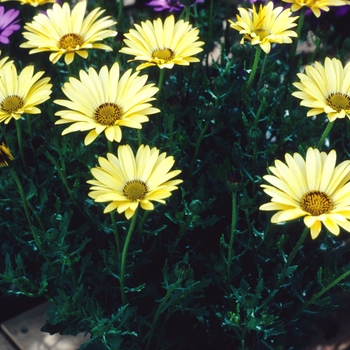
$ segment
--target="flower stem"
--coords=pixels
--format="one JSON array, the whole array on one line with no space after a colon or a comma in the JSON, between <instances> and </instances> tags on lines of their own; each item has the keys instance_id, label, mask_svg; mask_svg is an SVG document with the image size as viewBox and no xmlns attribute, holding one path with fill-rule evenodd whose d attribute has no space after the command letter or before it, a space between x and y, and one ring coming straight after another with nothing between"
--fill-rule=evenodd
<instances>
[{"instance_id":1,"label":"flower stem","mask_svg":"<svg viewBox=\"0 0 350 350\"><path fill-rule=\"evenodd\" d=\"M159 306L153 319L152 324L150 330L147 335L148 341L145 350L149 350L148 349L150 345L155 327L156 324L160 315L164 310L164 307L166 303L175 289L179 286L183 279L182 278L178 278L178 279L168 290L162 301Z\"/></svg>"},{"instance_id":2,"label":"flower stem","mask_svg":"<svg viewBox=\"0 0 350 350\"><path fill-rule=\"evenodd\" d=\"M303 305L293 316L291 319L294 319L302 312L311 304L313 303L329 290L339 283L340 281L344 279L350 275L350 270L349 270L345 272L333 281L319 292L313 295L311 299L305 303Z\"/></svg>"},{"instance_id":3,"label":"flower stem","mask_svg":"<svg viewBox=\"0 0 350 350\"><path fill-rule=\"evenodd\" d=\"M117 23L120 29L122 19L124 4L124 0L118 0L119 4L118 9L118 16Z\"/></svg>"},{"instance_id":4,"label":"flower stem","mask_svg":"<svg viewBox=\"0 0 350 350\"><path fill-rule=\"evenodd\" d=\"M47 150L45 153L45 154L50 161L52 162L60 176L63 182L70 197L75 205L83 215L84 217L88 218L86 214L81 208L74 197L71 190L70 189L67 180L65 172L61 169L59 165L56 161Z\"/></svg>"},{"instance_id":5,"label":"flower stem","mask_svg":"<svg viewBox=\"0 0 350 350\"><path fill-rule=\"evenodd\" d=\"M254 60L252 69L250 73L250 75L245 88L245 92L247 92L249 89L253 81L256 74L258 65L261 52L261 48L259 45L256 47L256 51Z\"/></svg>"},{"instance_id":6,"label":"flower stem","mask_svg":"<svg viewBox=\"0 0 350 350\"><path fill-rule=\"evenodd\" d=\"M295 57L298 45L300 38L301 33L304 21L306 11L306 7L303 7L301 10L299 19L297 27L297 37L294 42L292 49L290 64L291 67L294 66Z\"/></svg>"},{"instance_id":7,"label":"flower stem","mask_svg":"<svg viewBox=\"0 0 350 350\"><path fill-rule=\"evenodd\" d=\"M309 228L307 227L306 226L303 232L298 241L294 247L288 258L284 267L277 280L276 284L274 288L270 293L266 300L260 305L258 309L261 309L268 304L272 300L279 290L280 287L288 271L288 269L292 262L295 256L299 250L302 244L304 243L305 239L309 233Z\"/></svg>"},{"instance_id":8,"label":"flower stem","mask_svg":"<svg viewBox=\"0 0 350 350\"><path fill-rule=\"evenodd\" d=\"M320 150L323 145L326 138L330 132L333 126L334 122L328 122L326 127L322 135L321 136L320 140L318 142L316 147Z\"/></svg>"},{"instance_id":9,"label":"flower stem","mask_svg":"<svg viewBox=\"0 0 350 350\"><path fill-rule=\"evenodd\" d=\"M124 305L127 303L125 291L125 271L127 254L133 231L134 230L137 218L137 209L136 209L132 218L130 225L124 244L122 254L121 262L120 283L120 284L122 303Z\"/></svg>"},{"instance_id":10,"label":"flower stem","mask_svg":"<svg viewBox=\"0 0 350 350\"><path fill-rule=\"evenodd\" d=\"M56 270L53 265L51 261L46 255L40 241L39 236L38 236L35 228L33 227L31 217L29 211L28 201L25 195L23 187L19 178L17 174L13 168L10 168L11 175L12 175L15 181L20 195L22 200L23 207L27 221L33 236L35 244L53 272L57 275L58 275Z\"/></svg>"},{"instance_id":11,"label":"flower stem","mask_svg":"<svg viewBox=\"0 0 350 350\"><path fill-rule=\"evenodd\" d=\"M236 191L232 191L232 204L231 225L230 240L229 242L227 262L227 280L229 286L230 284L231 278L231 274L232 254L233 246L235 233L237 218L237 193Z\"/></svg>"},{"instance_id":12,"label":"flower stem","mask_svg":"<svg viewBox=\"0 0 350 350\"><path fill-rule=\"evenodd\" d=\"M210 121L208 119L205 123L205 124L201 131L198 139L197 140L195 151L190 164L189 169L189 173L191 176L194 165L196 159L199 151L200 145L204 137L206 131L209 125Z\"/></svg>"}]
</instances>

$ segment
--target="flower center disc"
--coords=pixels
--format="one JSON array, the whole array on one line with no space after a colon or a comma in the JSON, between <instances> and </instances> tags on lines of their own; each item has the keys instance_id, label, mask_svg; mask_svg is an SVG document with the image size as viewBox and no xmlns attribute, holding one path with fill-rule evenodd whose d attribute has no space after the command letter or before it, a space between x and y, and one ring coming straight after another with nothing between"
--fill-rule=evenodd
<instances>
[{"instance_id":1,"label":"flower center disc","mask_svg":"<svg viewBox=\"0 0 350 350\"><path fill-rule=\"evenodd\" d=\"M99 123L103 125L107 125L110 126L114 125L117 120L120 120L123 113L122 108L117 105L118 104L110 103L104 103L97 108L94 113L94 119Z\"/></svg>"},{"instance_id":2,"label":"flower center disc","mask_svg":"<svg viewBox=\"0 0 350 350\"><path fill-rule=\"evenodd\" d=\"M148 191L147 187L145 183L139 180L132 180L134 181L129 181L125 186L123 190L124 195L131 201L135 201L143 199L146 194Z\"/></svg>"},{"instance_id":3,"label":"flower center disc","mask_svg":"<svg viewBox=\"0 0 350 350\"><path fill-rule=\"evenodd\" d=\"M159 49L155 50L152 54L152 58L155 59L163 60L163 61L167 62L173 59L174 57L174 52L170 49L166 48L164 49Z\"/></svg>"},{"instance_id":4,"label":"flower center disc","mask_svg":"<svg viewBox=\"0 0 350 350\"><path fill-rule=\"evenodd\" d=\"M329 196L325 193L320 191L314 190L315 191L310 191L303 195L303 196L300 203L302 209L306 212L307 212L313 216L318 216L322 214L329 213L333 208L333 202L330 196Z\"/></svg>"},{"instance_id":5,"label":"flower center disc","mask_svg":"<svg viewBox=\"0 0 350 350\"><path fill-rule=\"evenodd\" d=\"M9 96L4 99L1 103L1 109L6 112L8 113L12 113L16 112L24 106L24 101L19 96L13 95L14 96Z\"/></svg>"},{"instance_id":6,"label":"flower center disc","mask_svg":"<svg viewBox=\"0 0 350 350\"><path fill-rule=\"evenodd\" d=\"M269 32L268 32L264 29L260 28L262 29L256 29L255 31L256 35L260 37L260 40L262 40L266 37L270 35Z\"/></svg>"},{"instance_id":7,"label":"flower center disc","mask_svg":"<svg viewBox=\"0 0 350 350\"><path fill-rule=\"evenodd\" d=\"M350 108L350 97L344 94L338 93L334 93L336 94L332 94L327 98L327 102L329 106L338 112L339 112L342 110L349 110Z\"/></svg>"},{"instance_id":8,"label":"flower center disc","mask_svg":"<svg viewBox=\"0 0 350 350\"><path fill-rule=\"evenodd\" d=\"M61 49L70 50L74 50L77 46L81 46L82 45L84 41L83 37L77 34L73 33L68 33L70 34L66 34L61 37L58 43L58 48Z\"/></svg>"}]
</instances>

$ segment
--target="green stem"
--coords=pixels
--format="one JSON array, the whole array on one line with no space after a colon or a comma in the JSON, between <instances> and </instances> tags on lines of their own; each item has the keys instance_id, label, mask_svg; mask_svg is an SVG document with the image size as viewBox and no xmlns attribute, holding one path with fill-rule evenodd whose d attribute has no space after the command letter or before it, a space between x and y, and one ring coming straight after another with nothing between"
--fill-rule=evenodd
<instances>
[{"instance_id":1,"label":"green stem","mask_svg":"<svg viewBox=\"0 0 350 350\"><path fill-rule=\"evenodd\" d=\"M69 187L66 176L65 172L61 169L59 165L56 161L47 150L45 153L45 154L50 161L52 162L60 176L63 182L70 197L75 205L82 214L87 218L86 214L84 212L79 205L73 195Z\"/></svg>"},{"instance_id":2,"label":"green stem","mask_svg":"<svg viewBox=\"0 0 350 350\"><path fill-rule=\"evenodd\" d=\"M313 295L313 297L308 301L293 315L292 319L294 319L302 312L311 304L313 303L329 290L335 286L342 280L350 275L350 270L348 270L333 281L319 292Z\"/></svg>"},{"instance_id":3,"label":"green stem","mask_svg":"<svg viewBox=\"0 0 350 350\"><path fill-rule=\"evenodd\" d=\"M205 124L201 131L198 139L197 140L195 151L190 164L189 169L189 173L191 176L194 165L194 164L197 158L200 146L210 122L208 119L205 123Z\"/></svg>"},{"instance_id":4,"label":"green stem","mask_svg":"<svg viewBox=\"0 0 350 350\"><path fill-rule=\"evenodd\" d=\"M117 23L119 28L119 32L120 31L120 27L122 19L123 10L124 6L124 0L119 0L118 15Z\"/></svg>"},{"instance_id":5,"label":"green stem","mask_svg":"<svg viewBox=\"0 0 350 350\"><path fill-rule=\"evenodd\" d=\"M107 139L108 143L108 152L113 153L111 154L115 154L115 150L114 143L108 140Z\"/></svg>"},{"instance_id":6,"label":"green stem","mask_svg":"<svg viewBox=\"0 0 350 350\"><path fill-rule=\"evenodd\" d=\"M51 261L46 255L36 231L32 224L32 222L28 207L28 201L25 195L23 187L19 178L17 174L13 168L10 168L11 175L12 175L16 183L19 193L21 197L24 210L26 218L34 239L34 241L40 252L46 261L53 272L57 275L57 272L53 265Z\"/></svg>"},{"instance_id":7,"label":"green stem","mask_svg":"<svg viewBox=\"0 0 350 350\"><path fill-rule=\"evenodd\" d=\"M288 269L292 262L295 256L299 250L302 244L304 243L305 239L309 233L309 228L305 226L304 230L297 243L294 247L288 258L284 267L277 280L276 284L274 288L270 293L266 300L260 305L258 309L262 309L264 307L272 300L279 290L280 287L284 279Z\"/></svg>"},{"instance_id":8,"label":"green stem","mask_svg":"<svg viewBox=\"0 0 350 350\"><path fill-rule=\"evenodd\" d=\"M155 327L156 324L160 315L164 310L164 307L166 303L175 289L182 283L182 278L178 278L178 280L173 284L171 288L169 288L165 296L159 306L153 319L152 324L150 330L147 335L148 341L145 350L149 350L148 349L150 345Z\"/></svg>"},{"instance_id":9,"label":"green stem","mask_svg":"<svg viewBox=\"0 0 350 350\"><path fill-rule=\"evenodd\" d=\"M261 52L262 51L260 46L259 45L256 47L256 51L254 60L252 70L251 70L249 78L245 87L245 92L247 92L249 90L252 83L256 74L258 65Z\"/></svg>"},{"instance_id":10,"label":"green stem","mask_svg":"<svg viewBox=\"0 0 350 350\"><path fill-rule=\"evenodd\" d=\"M122 303L125 306L127 302L126 298L125 289L125 271L127 254L133 231L134 230L137 218L137 208L132 218L130 225L124 244L121 261L120 284Z\"/></svg>"},{"instance_id":11,"label":"green stem","mask_svg":"<svg viewBox=\"0 0 350 350\"><path fill-rule=\"evenodd\" d=\"M161 69L159 69L159 73L158 88L159 90L157 95L158 105L159 103L159 98L161 93L164 80L165 72L165 68Z\"/></svg>"},{"instance_id":12,"label":"green stem","mask_svg":"<svg viewBox=\"0 0 350 350\"><path fill-rule=\"evenodd\" d=\"M267 58L268 55L265 55L263 61L262 67L260 72L259 77L257 88L257 94L258 94L261 88L262 83L262 79L266 64Z\"/></svg>"},{"instance_id":13,"label":"green stem","mask_svg":"<svg viewBox=\"0 0 350 350\"><path fill-rule=\"evenodd\" d=\"M232 255L234 239L236 226L237 218L237 192L233 190L232 195L232 204L231 225L230 240L229 242L227 262L227 279L228 285L230 285L231 277L231 273Z\"/></svg>"},{"instance_id":14,"label":"green stem","mask_svg":"<svg viewBox=\"0 0 350 350\"><path fill-rule=\"evenodd\" d=\"M300 38L301 33L304 21L306 11L306 7L303 7L301 10L299 19L297 27L297 37L294 42L292 49L291 57L290 66L294 66L294 62L298 45Z\"/></svg>"},{"instance_id":15,"label":"green stem","mask_svg":"<svg viewBox=\"0 0 350 350\"><path fill-rule=\"evenodd\" d=\"M322 147L326 138L330 132L333 126L334 122L328 122L326 127L322 135L321 136L320 140L318 142L316 147L319 149Z\"/></svg>"}]
</instances>

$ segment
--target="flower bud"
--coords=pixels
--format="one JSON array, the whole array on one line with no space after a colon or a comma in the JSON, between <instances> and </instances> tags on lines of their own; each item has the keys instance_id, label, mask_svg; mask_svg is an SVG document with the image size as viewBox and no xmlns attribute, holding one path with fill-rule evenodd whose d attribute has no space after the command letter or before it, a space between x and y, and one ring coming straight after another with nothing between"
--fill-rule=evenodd
<instances>
[{"instance_id":1,"label":"flower bud","mask_svg":"<svg viewBox=\"0 0 350 350\"><path fill-rule=\"evenodd\" d=\"M175 276L180 279L185 280L194 278L193 277L193 270L188 263L184 261L181 261L177 263L175 269Z\"/></svg>"}]
</instances>

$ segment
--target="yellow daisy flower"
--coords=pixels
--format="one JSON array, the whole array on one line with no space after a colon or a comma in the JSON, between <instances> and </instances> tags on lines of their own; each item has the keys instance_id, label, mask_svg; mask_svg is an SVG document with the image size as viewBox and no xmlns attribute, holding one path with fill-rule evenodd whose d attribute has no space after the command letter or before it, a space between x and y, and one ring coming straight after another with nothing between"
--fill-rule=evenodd
<instances>
[{"instance_id":1,"label":"yellow daisy flower","mask_svg":"<svg viewBox=\"0 0 350 350\"><path fill-rule=\"evenodd\" d=\"M190 63L199 62L199 58L191 57L203 50L200 46L204 45L204 42L198 40L199 29L193 29L191 24L182 20L175 22L175 17L172 15L166 18L163 25L161 18L153 20L153 25L151 21L141 22L141 26L135 23L135 29L131 29L125 36L124 43L128 46L122 48L119 52L135 56L135 58L128 61L146 61L146 63L140 64L137 68L138 71L147 67L156 65L161 69L166 68L171 69L175 64L188 66Z\"/></svg>"},{"instance_id":2,"label":"yellow daisy flower","mask_svg":"<svg viewBox=\"0 0 350 350\"><path fill-rule=\"evenodd\" d=\"M64 3L61 8L60 4L55 3L51 9L47 10L47 14L40 13L36 15L31 23L27 23L24 27L27 31L23 32L23 37L28 40L19 47L33 49L28 53L32 54L47 51L52 52L49 58L55 64L64 54L66 65L70 64L74 59L75 53L86 59L88 55L87 49L99 49L112 51L112 47L97 42L109 37L114 37L118 32L107 29L116 23L108 16L98 19L105 10L100 10L100 8L95 8L85 17L87 1L79 1L71 11L68 3Z\"/></svg>"},{"instance_id":3,"label":"yellow daisy flower","mask_svg":"<svg viewBox=\"0 0 350 350\"><path fill-rule=\"evenodd\" d=\"M34 114L42 113L36 106L44 102L50 98L52 84L48 84L51 78L46 78L40 79L44 72L40 71L34 75L34 66L26 66L18 76L16 66L12 64L0 69L0 122L4 122L6 124L13 118L17 120L20 119L23 113Z\"/></svg>"},{"instance_id":4,"label":"yellow daisy flower","mask_svg":"<svg viewBox=\"0 0 350 350\"><path fill-rule=\"evenodd\" d=\"M8 167L10 163L10 162L14 160L14 156L12 154L11 150L6 146L4 142L2 142L2 144L0 146L0 167Z\"/></svg>"},{"instance_id":5,"label":"yellow daisy flower","mask_svg":"<svg viewBox=\"0 0 350 350\"><path fill-rule=\"evenodd\" d=\"M309 117L323 113L327 113L328 119L332 122L338 118L344 118L346 115L350 120L350 62L344 68L341 61L335 58L331 59L326 56L324 67L320 62L315 62L314 66L308 65L305 69L305 74L301 73L296 74L301 81L292 84L301 91L292 92L292 95L302 100L300 105L312 108L307 112L307 116Z\"/></svg>"},{"instance_id":6,"label":"yellow daisy flower","mask_svg":"<svg viewBox=\"0 0 350 350\"><path fill-rule=\"evenodd\" d=\"M234 22L228 19L231 28L236 29L239 33L244 35L240 43L242 44L246 41L250 42L253 45L260 45L261 49L267 54L271 51L271 43L283 44L292 43L291 37L297 37L297 32L288 29L298 26L294 21L299 17L290 17L291 13L290 9L285 10L281 7L274 8L273 2L269 2L266 6L260 5L258 13L254 4L252 9L237 8L240 15L236 15L238 21Z\"/></svg>"},{"instance_id":7,"label":"yellow daisy flower","mask_svg":"<svg viewBox=\"0 0 350 350\"><path fill-rule=\"evenodd\" d=\"M130 219L139 205L145 210L153 210L154 206L150 201L154 201L165 204L164 199L170 196L172 191L178 188L177 185L183 182L181 179L169 180L181 173L181 170L170 170L174 164L174 160L172 156L166 157L166 153L159 154L159 150L155 147L151 149L148 145L141 145L138 150L135 157L130 145L123 145L118 147L117 153L118 157L111 153L107 153L107 159L99 156L98 161L100 166L90 170L95 179L87 181L91 186L89 196L96 202L110 202L104 210L104 214L116 209L120 213L125 212L126 219Z\"/></svg>"},{"instance_id":8,"label":"yellow daisy flower","mask_svg":"<svg viewBox=\"0 0 350 350\"><path fill-rule=\"evenodd\" d=\"M340 231L339 226L350 233L350 183L350 161L344 161L336 166L336 151L332 150L328 154L321 152L317 149L308 148L305 161L300 154L296 153L292 156L288 154L285 155L286 164L276 159L274 166L268 168L273 175L267 175L263 177L270 185L261 185L264 189L265 193L272 197L270 203L264 204L260 207L260 210L277 210L278 212L272 216L271 223L279 223L303 217L305 225L310 228L311 237L314 239L318 236L321 230L321 222L333 235L338 235Z\"/></svg>"},{"instance_id":9,"label":"yellow daisy flower","mask_svg":"<svg viewBox=\"0 0 350 350\"><path fill-rule=\"evenodd\" d=\"M139 72L132 73L131 68L120 77L119 63L115 62L109 71L107 66L102 67L98 74L94 68L89 68L88 72L81 70L79 75L80 80L71 77L68 82L64 84L62 90L69 100L56 100L53 102L69 109L56 112L56 115L62 118L55 123L59 124L74 123L64 130L63 129L62 135L77 131L82 131L91 130L85 138L84 144L87 145L94 141L100 133L104 132L106 137L110 142L115 141L120 142L122 135L120 126L123 126L132 128L141 129L141 123L149 121L148 115L160 112L158 108L153 108L149 102L156 99L152 97L158 92L158 88L151 84L145 85L148 78L148 75L138 76Z\"/></svg>"},{"instance_id":10,"label":"yellow daisy flower","mask_svg":"<svg viewBox=\"0 0 350 350\"><path fill-rule=\"evenodd\" d=\"M321 10L328 12L330 10L328 6L341 6L345 5L350 4L350 2L346 0L281 0L287 3L292 3L291 10L293 12L300 10L302 7L306 7L310 8L316 17L320 17L321 13L320 9Z\"/></svg>"},{"instance_id":11,"label":"yellow daisy flower","mask_svg":"<svg viewBox=\"0 0 350 350\"><path fill-rule=\"evenodd\" d=\"M32 6L35 7L49 3L54 3L57 1L55 0L0 0L0 4L2 2L12 1L16 1L20 2L21 5L27 5L27 4Z\"/></svg>"}]
</instances>

